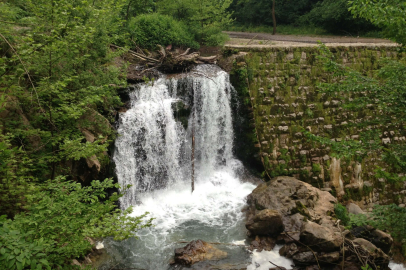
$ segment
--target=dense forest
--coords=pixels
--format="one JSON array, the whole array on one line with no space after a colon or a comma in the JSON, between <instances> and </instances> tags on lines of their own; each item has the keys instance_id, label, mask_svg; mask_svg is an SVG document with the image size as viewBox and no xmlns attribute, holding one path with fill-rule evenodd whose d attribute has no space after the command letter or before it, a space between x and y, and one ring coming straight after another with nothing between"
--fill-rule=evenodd
<instances>
[{"instance_id":1,"label":"dense forest","mask_svg":"<svg viewBox=\"0 0 406 270\"><path fill-rule=\"evenodd\" d=\"M142 48L144 52L156 50L157 44L197 49L201 46L221 46L229 37L221 31L235 27L246 28L261 26L272 26L272 1L234 0L57 0L1 0L0 5L0 243L0 266L4 269L71 269L70 263L73 258L80 258L90 250L91 246L86 237L100 238L110 236L120 240L132 237L138 229L151 226L152 220L147 215L130 217L131 209L121 210L117 209L118 191L125 192L126 187L120 187L111 178L110 146L117 135L114 126L118 109L123 104L117 91L126 87L127 64L118 59L130 49ZM276 25L319 27L331 34L354 35L377 31L401 44L406 44L405 2L399 0L388 1L302 0L275 0ZM331 70L349 78L343 88L333 90L360 91L360 88L350 88L357 79L363 81L362 87L371 87L376 90L372 99L381 101L382 109L398 115L397 121L404 124L405 68L403 64L393 63L384 68L375 82L353 74L347 74L330 63ZM396 164L396 173L406 169L406 157L402 149L391 149L386 156L388 161ZM396 208L390 208L394 216L401 212L403 218L406 213ZM360 100L354 107L368 104L369 100ZM396 176L381 171L383 177L392 178ZM391 223L400 234L405 233ZM352 149L357 150L366 146L357 146ZM382 88L389 94L381 95ZM120 46L113 50L111 44ZM391 121L386 118L379 121Z\"/></svg>"}]
</instances>

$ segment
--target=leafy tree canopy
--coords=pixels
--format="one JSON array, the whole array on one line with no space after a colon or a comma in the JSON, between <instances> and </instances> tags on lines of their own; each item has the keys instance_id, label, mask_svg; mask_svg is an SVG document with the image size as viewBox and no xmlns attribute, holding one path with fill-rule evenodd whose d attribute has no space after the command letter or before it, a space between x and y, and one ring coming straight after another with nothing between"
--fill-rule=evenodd
<instances>
[{"instance_id":1,"label":"leafy tree canopy","mask_svg":"<svg viewBox=\"0 0 406 270\"><path fill-rule=\"evenodd\" d=\"M400 44L404 46L406 45L406 3L404 0L377 0L373 1L369 0L354 0L349 2L350 7L349 9L353 15L366 19L370 21L374 24L383 28L385 33L388 38L392 39Z\"/></svg>"}]
</instances>

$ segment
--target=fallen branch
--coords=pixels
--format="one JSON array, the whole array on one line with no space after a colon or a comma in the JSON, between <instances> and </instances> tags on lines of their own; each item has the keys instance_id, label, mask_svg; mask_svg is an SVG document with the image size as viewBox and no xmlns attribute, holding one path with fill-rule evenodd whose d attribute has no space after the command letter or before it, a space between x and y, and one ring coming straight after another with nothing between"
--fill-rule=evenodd
<instances>
[{"instance_id":1,"label":"fallen branch","mask_svg":"<svg viewBox=\"0 0 406 270\"><path fill-rule=\"evenodd\" d=\"M146 61L147 60L157 63L159 63L159 60L145 56L131 50L128 50L128 51L130 54L139 58L142 60ZM110 47L116 48L119 49L126 49L122 47L121 47L111 44L110 43Z\"/></svg>"},{"instance_id":2,"label":"fallen branch","mask_svg":"<svg viewBox=\"0 0 406 270\"><path fill-rule=\"evenodd\" d=\"M278 269L283 270L281 267L275 264L270 261L269 261L272 265L276 266Z\"/></svg>"}]
</instances>

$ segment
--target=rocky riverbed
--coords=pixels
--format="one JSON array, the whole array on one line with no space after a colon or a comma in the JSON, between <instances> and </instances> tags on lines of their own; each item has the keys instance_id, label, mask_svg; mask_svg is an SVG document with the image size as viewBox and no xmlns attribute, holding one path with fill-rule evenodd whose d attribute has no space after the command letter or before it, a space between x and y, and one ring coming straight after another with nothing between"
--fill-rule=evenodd
<instances>
[{"instance_id":1,"label":"rocky riverbed","mask_svg":"<svg viewBox=\"0 0 406 270\"><path fill-rule=\"evenodd\" d=\"M280 258L274 257L276 261L271 263L276 267L266 269L285 269L308 270L316 269L337 270L343 269L356 270L367 264L374 269L389 269L390 251L393 241L392 237L387 233L368 226L347 230L334 215L334 206L337 202L336 198L326 191L322 191L306 183L291 177L276 177L270 181L257 186L247 198L247 205L244 211L247 217L246 226L250 241L248 249L257 253L261 251L270 252L278 245L279 255L291 260L292 264L290 268L283 267L277 264ZM190 265L203 260L219 260L227 256L225 252L213 247L209 244L201 240L193 241L183 248L176 250L174 264L183 265ZM254 268L250 266L241 267L225 266L225 268L209 268L212 269L259 269L259 264ZM349 209L354 212L358 209Z\"/></svg>"}]
</instances>

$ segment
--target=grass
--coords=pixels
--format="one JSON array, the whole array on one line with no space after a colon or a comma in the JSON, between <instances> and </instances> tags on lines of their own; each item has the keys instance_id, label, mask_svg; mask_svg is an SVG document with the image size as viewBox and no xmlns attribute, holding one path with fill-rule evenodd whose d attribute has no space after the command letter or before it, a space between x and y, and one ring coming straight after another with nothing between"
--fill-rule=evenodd
<instances>
[{"instance_id":1,"label":"grass","mask_svg":"<svg viewBox=\"0 0 406 270\"><path fill-rule=\"evenodd\" d=\"M352 36L356 37L357 34L346 33L338 34L334 34L327 31L322 28L318 27L310 26L304 26L282 25L278 25L277 28L277 34L287 35L318 36L345 36L352 37ZM225 31L253 32L262 33L273 33L273 27L271 26L234 25L231 25ZM359 38L360 37L383 38L381 32L377 31L373 31L359 34Z\"/></svg>"}]
</instances>

